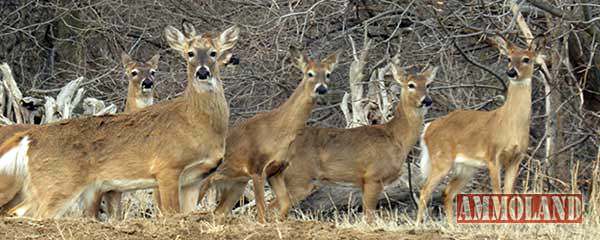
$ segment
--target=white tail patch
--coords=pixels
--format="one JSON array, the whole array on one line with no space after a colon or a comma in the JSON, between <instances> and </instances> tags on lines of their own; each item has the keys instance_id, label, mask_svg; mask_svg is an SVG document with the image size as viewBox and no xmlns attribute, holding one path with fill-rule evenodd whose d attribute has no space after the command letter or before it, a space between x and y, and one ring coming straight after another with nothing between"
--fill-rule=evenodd
<instances>
[{"instance_id":1,"label":"white tail patch","mask_svg":"<svg viewBox=\"0 0 600 240\"><path fill-rule=\"evenodd\" d=\"M28 158L27 153L29 146L30 141L28 136L24 136L19 144L8 151L0 157L0 174L22 178L25 178L27 174L28 164Z\"/></svg>"},{"instance_id":2,"label":"white tail patch","mask_svg":"<svg viewBox=\"0 0 600 240\"><path fill-rule=\"evenodd\" d=\"M428 124L425 124L424 128L421 134L420 144L421 148L421 154L420 165L421 175L424 180L429 174L431 166L430 165L430 160L429 151L424 137L428 127L431 123L426 123Z\"/></svg>"}]
</instances>

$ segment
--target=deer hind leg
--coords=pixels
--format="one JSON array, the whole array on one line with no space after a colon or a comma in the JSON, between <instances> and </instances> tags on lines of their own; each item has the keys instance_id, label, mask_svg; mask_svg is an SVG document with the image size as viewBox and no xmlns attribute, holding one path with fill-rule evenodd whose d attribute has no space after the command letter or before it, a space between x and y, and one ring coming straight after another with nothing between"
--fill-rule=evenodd
<instances>
[{"instance_id":1,"label":"deer hind leg","mask_svg":"<svg viewBox=\"0 0 600 240\"><path fill-rule=\"evenodd\" d=\"M179 185L180 171L175 170L171 170L158 173L156 177L158 184L158 189L159 193L160 201L159 209L163 215L168 215L180 212L179 197Z\"/></svg>"},{"instance_id":2,"label":"deer hind leg","mask_svg":"<svg viewBox=\"0 0 600 240\"><path fill-rule=\"evenodd\" d=\"M282 220L286 218L288 213L291 206L291 202L285 182L283 174L279 172L279 174L273 176L268 179L269 183L273 190L276 196L277 205L271 204L270 208L273 206L279 206L279 218Z\"/></svg>"},{"instance_id":3,"label":"deer hind leg","mask_svg":"<svg viewBox=\"0 0 600 240\"><path fill-rule=\"evenodd\" d=\"M418 205L417 220L417 224L422 222L426 207L427 207L427 202L429 201L431 194L437 185L443 177L445 177L451 168L451 166L443 166L439 165L435 167L442 167L436 169L432 163L431 167L433 168L429 172L429 174L426 179L420 191L420 195ZM440 162L442 161L434 161L431 163Z\"/></svg>"},{"instance_id":4,"label":"deer hind leg","mask_svg":"<svg viewBox=\"0 0 600 240\"><path fill-rule=\"evenodd\" d=\"M227 182L223 182L218 184L218 190L220 197L219 203L215 210L215 215L221 218L226 217L231 211L233 207L243 194L247 182L243 181L229 181Z\"/></svg>"},{"instance_id":5,"label":"deer hind leg","mask_svg":"<svg viewBox=\"0 0 600 240\"><path fill-rule=\"evenodd\" d=\"M477 169L475 167L469 166L462 164L458 164L455 168L454 175L450 181L445 189L444 194L444 208L446 213L446 217L449 224L452 224L453 210L453 203L454 199L459 191L465 186L468 181L472 177L474 173Z\"/></svg>"},{"instance_id":6,"label":"deer hind leg","mask_svg":"<svg viewBox=\"0 0 600 240\"><path fill-rule=\"evenodd\" d=\"M373 222L378 196L383 191L383 186L380 182L376 181L377 182L365 182L362 187L363 196L362 197L362 201L365 220L369 223Z\"/></svg>"},{"instance_id":7,"label":"deer hind leg","mask_svg":"<svg viewBox=\"0 0 600 240\"><path fill-rule=\"evenodd\" d=\"M122 218L122 202L121 204L122 196L122 192L116 191L110 191L104 194L107 208L107 214L108 218L112 218L117 220L121 220Z\"/></svg>"},{"instance_id":8,"label":"deer hind leg","mask_svg":"<svg viewBox=\"0 0 600 240\"><path fill-rule=\"evenodd\" d=\"M21 189L21 185L17 180L16 178L12 176L0 175L0 208L9 202L10 202Z\"/></svg>"},{"instance_id":9,"label":"deer hind leg","mask_svg":"<svg viewBox=\"0 0 600 240\"><path fill-rule=\"evenodd\" d=\"M513 161L515 162L510 162L506 167L504 175L504 193L507 194L511 194L513 191L515 181L517 176L518 176L518 172L521 162L523 158L520 155L518 158Z\"/></svg>"}]
</instances>

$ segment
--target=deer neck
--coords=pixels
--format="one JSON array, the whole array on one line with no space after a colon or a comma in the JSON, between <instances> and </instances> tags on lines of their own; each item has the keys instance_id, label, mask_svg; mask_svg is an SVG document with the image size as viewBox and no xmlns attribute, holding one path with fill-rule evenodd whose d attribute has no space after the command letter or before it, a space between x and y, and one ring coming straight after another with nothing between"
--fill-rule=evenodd
<instances>
[{"instance_id":1,"label":"deer neck","mask_svg":"<svg viewBox=\"0 0 600 240\"><path fill-rule=\"evenodd\" d=\"M127 96L125 108L125 112L129 113L130 112L136 111L143 108L153 104L153 93L152 91L147 93L142 93L134 86L130 83L128 87L128 94Z\"/></svg>"},{"instance_id":2,"label":"deer neck","mask_svg":"<svg viewBox=\"0 0 600 240\"><path fill-rule=\"evenodd\" d=\"M519 81L511 81L509 85L507 94L506 101L502 107L500 107L498 112L502 115L501 119L504 122L498 126L503 127L521 127L529 128L531 109L531 78Z\"/></svg>"},{"instance_id":3,"label":"deer neck","mask_svg":"<svg viewBox=\"0 0 600 240\"><path fill-rule=\"evenodd\" d=\"M403 101L399 102L393 117L385 126L393 137L397 145L410 148L415 144L423 127L424 109L419 109L409 105L406 100L401 100Z\"/></svg>"},{"instance_id":4,"label":"deer neck","mask_svg":"<svg viewBox=\"0 0 600 240\"><path fill-rule=\"evenodd\" d=\"M280 119L282 121L278 121L283 129L291 131L295 131L302 128L306 125L306 121L310 116L314 100L312 96L313 92L313 89L307 88L305 79L303 80L288 99L275 111L274 110L276 118Z\"/></svg>"},{"instance_id":5,"label":"deer neck","mask_svg":"<svg viewBox=\"0 0 600 240\"><path fill-rule=\"evenodd\" d=\"M208 87L197 87L199 86L192 74L187 74L193 77L188 76L188 83L183 95L184 107L182 116L188 119L189 124L211 124L213 129L220 129L226 131L229 117L229 111L228 104L224 96L224 92L218 71L217 72L212 80L212 86Z\"/></svg>"}]
</instances>

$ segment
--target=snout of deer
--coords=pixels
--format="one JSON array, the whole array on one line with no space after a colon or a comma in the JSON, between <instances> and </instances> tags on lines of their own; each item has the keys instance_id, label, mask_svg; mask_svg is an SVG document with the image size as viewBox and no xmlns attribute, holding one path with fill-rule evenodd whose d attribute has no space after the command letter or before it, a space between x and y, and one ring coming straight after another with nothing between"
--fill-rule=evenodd
<instances>
[{"instance_id":1,"label":"snout of deer","mask_svg":"<svg viewBox=\"0 0 600 240\"><path fill-rule=\"evenodd\" d=\"M428 96L424 96L421 101L421 106L429 107L431 106L433 102L431 98Z\"/></svg>"},{"instance_id":2,"label":"snout of deer","mask_svg":"<svg viewBox=\"0 0 600 240\"><path fill-rule=\"evenodd\" d=\"M148 78L144 79L141 83L141 87L143 92L146 92L151 90L153 86L153 84L154 84L152 80Z\"/></svg>"},{"instance_id":3,"label":"snout of deer","mask_svg":"<svg viewBox=\"0 0 600 240\"><path fill-rule=\"evenodd\" d=\"M208 67L204 66L199 66L196 71L196 78L200 79L201 80L207 80L211 75L211 73Z\"/></svg>"},{"instance_id":4,"label":"snout of deer","mask_svg":"<svg viewBox=\"0 0 600 240\"><path fill-rule=\"evenodd\" d=\"M517 70L513 67L506 71L506 74L509 75L507 76L511 78L515 78L519 75L518 74Z\"/></svg>"},{"instance_id":5,"label":"snout of deer","mask_svg":"<svg viewBox=\"0 0 600 240\"><path fill-rule=\"evenodd\" d=\"M320 83L315 86L315 92L320 95L326 94L328 90L328 88L326 84L322 84Z\"/></svg>"}]
</instances>

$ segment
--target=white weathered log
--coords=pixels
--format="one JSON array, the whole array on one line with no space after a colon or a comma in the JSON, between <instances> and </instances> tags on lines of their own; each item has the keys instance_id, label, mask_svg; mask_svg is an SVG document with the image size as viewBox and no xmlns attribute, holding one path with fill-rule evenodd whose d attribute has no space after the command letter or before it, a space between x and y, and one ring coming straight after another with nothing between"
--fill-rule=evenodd
<instances>
[{"instance_id":1,"label":"white weathered log","mask_svg":"<svg viewBox=\"0 0 600 240\"><path fill-rule=\"evenodd\" d=\"M24 97L22 98L20 107L23 114L24 123L30 124L34 124L35 122L35 117L40 117L42 116L44 100L42 99L31 97L27 96L29 97ZM33 109L31 110L25 107L25 105L32 105Z\"/></svg>"},{"instance_id":2,"label":"white weathered log","mask_svg":"<svg viewBox=\"0 0 600 240\"><path fill-rule=\"evenodd\" d=\"M95 115L99 112L106 108L105 103L101 100L95 99L97 98L88 97L83 100L83 103L84 115Z\"/></svg>"},{"instance_id":3,"label":"white weathered log","mask_svg":"<svg viewBox=\"0 0 600 240\"><path fill-rule=\"evenodd\" d=\"M363 43L363 48L359 55L353 39L350 35L349 40L352 46L353 58L349 71L349 81L352 111L352 117L350 123L347 127L354 127L368 124L367 116L368 112L364 109L364 88L363 84L364 74L363 72L366 64L366 60L372 41L366 37L366 31Z\"/></svg>"},{"instance_id":4,"label":"white weathered log","mask_svg":"<svg viewBox=\"0 0 600 240\"><path fill-rule=\"evenodd\" d=\"M22 98L22 94L17 85L12 74L12 70L10 68L6 63L0 64L0 70L3 75L3 83L4 87L8 92L8 103L9 101L7 112L9 118L14 110L15 117L14 122L19 123L23 123L23 118L19 104Z\"/></svg>"},{"instance_id":5,"label":"white weathered log","mask_svg":"<svg viewBox=\"0 0 600 240\"><path fill-rule=\"evenodd\" d=\"M110 114L116 114L117 109L116 105L112 104L107 107L97 112L94 116L98 116Z\"/></svg>"},{"instance_id":6,"label":"white weathered log","mask_svg":"<svg viewBox=\"0 0 600 240\"><path fill-rule=\"evenodd\" d=\"M60 119L60 116L56 116L58 113L57 105L56 104L56 100L52 97L46 96L45 98L45 102L44 106L45 112L44 118L41 123L49 123L54 122Z\"/></svg>"}]
</instances>

